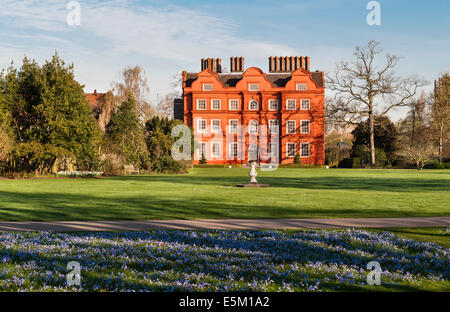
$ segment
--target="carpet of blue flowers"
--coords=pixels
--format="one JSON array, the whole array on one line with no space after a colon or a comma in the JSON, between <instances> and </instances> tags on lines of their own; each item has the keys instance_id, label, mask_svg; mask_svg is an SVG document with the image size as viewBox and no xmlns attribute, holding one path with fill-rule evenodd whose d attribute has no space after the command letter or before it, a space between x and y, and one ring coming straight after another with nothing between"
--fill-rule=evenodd
<instances>
[{"instance_id":1,"label":"carpet of blue flowers","mask_svg":"<svg viewBox=\"0 0 450 312\"><path fill-rule=\"evenodd\" d=\"M374 233L360 230L294 231L162 231L113 233L109 232L59 233L0 233L0 290L7 291L317 291L350 290L449 290L449 250L435 244L400 238L390 233ZM68 286L66 281L67 265L71 261L78 261L81 265L81 286ZM368 272L367 263L371 261L379 261L382 271L381 286L368 286L366 279Z\"/></svg>"}]
</instances>

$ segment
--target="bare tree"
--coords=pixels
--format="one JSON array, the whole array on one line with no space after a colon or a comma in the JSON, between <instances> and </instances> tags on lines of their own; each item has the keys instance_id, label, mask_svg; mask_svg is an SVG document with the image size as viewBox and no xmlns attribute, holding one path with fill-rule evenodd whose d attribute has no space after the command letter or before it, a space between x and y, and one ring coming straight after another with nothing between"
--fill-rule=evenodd
<instances>
[{"instance_id":1,"label":"bare tree","mask_svg":"<svg viewBox=\"0 0 450 312\"><path fill-rule=\"evenodd\" d=\"M143 122L144 122L156 114L148 99L148 95L150 91L144 69L137 65L135 66L131 66L123 69L119 75L119 80L112 83L115 101L115 110L128 98L128 93L132 93L136 100L136 107L138 115Z\"/></svg>"},{"instance_id":2,"label":"bare tree","mask_svg":"<svg viewBox=\"0 0 450 312\"><path fill-rule=\"evenodd\" d=\"M433 160L434 150L435 152L435 146L431 140L416 140L413 145L409 144L406 144L400 154L406 159L416 164L418 171L422 171L424 166Z\"/></svg>"},{"instance_id":3,"label":"bare tree","mask_svg":"<svg viewBox=\"0 0 450 312\"><path fill-rule=\"evenodd\" d=\"M366 47L356 47L355 49L353 62L342 61L336 65L336 71L326 77L328 86L334 93L334 100L328 103L327 111L330 116L338 121L344 122L352 124L358 123L367 118L369 123L371 166L376 166L375 153L374 130L374 125L376 121L376 117L380 117L387 114L396 107L409 106L411 101L417 93L418 88L426 84L426 82L415 77L410 77L402 79L394 75L394 69L398 63L400 58L394 55L386 54L385 59L382 65L378 65L377 57L382 51L379 47L379 43L371 40Z\"/></svg>"},{"instance_id":4,"label":"bare tree","mask_svg":"<svg viewBox=\"0 0 450 312\"><path fill-rule=\"evenodd\" d=\"M174 100L179 97L181 96L182 92L181 86L182 82L182 79L181 74L176 74L172 77L173 79L171 85L171 91L164 96L165 97L161 98L157 106L157 110L158 114L162 117L166 117L171 118L173 117Z\"/></svg>"},{"instance_id":5,"label":"bare tree","mask_svg":"<svg viewBox=\"0 0 450 312\"><path fill-rule=\"evenodd\" d=\"M439 158L439 162L442 163L443 159L443 150L444 140L448 138L448 133L450 129L450 75L446 73L435 82L435 87L433 100L430 104L431 118L431 124L433 129L437 135L438 139Z\"/></svg>"}]
</instances>

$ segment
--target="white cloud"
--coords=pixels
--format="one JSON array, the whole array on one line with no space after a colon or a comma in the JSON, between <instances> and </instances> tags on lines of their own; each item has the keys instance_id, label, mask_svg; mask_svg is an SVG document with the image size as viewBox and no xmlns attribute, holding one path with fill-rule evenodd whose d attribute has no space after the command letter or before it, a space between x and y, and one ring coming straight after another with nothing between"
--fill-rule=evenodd
<instances>
[{"instance_id":1,"label":"white cloud","mask_svg":"<svg viewBox=\"0 0 450 312\"><path fill-rule=\"evenodd\" d=\"M68 26L65 21L68 12L65 1L40 1L36 0L14 1L4 0L0 9L0 17L13 19L15 27L32 29L47 32L52 32L52 37L59 32L61 36L69 36L75 41L90 36L108 48L103 52L110 56L117 56L136 53L161 58L188 62L203 56L234 55L239 54L251 57L265 57L270 54L293 54L293 49L285 45L279 45L268 42L261 42L243 39L239 39L237 25L226 19L207 15L200 12L177 6L168 6L164 8L148 6L135 6L125 1L115 1L106 3L96 2L81 2L81 24L78 29L74 26ZM91 47L81 46L78 49L88 49Z\"/></svg>"}]
</instances>

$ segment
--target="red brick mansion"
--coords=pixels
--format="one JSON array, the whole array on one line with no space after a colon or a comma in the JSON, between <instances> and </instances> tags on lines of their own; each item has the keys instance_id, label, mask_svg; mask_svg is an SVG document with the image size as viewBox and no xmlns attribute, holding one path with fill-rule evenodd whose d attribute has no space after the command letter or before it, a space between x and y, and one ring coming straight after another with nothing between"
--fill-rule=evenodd
<instances>
[{"instance_id":1,"label":"red brick mansion","mask_svg":"<svg viewBox=\"0 0 450 312\"><path fill-rule=\"evenodd\" d=\"M222 73L222 59L201 59L201 71L197 73L182 72L183 101L175 105L175 117L184 120L185 124L193 128L198 144L194 154L195 164L204 155L209 164L245 164L253 160L262 163L292 163L297 153L300 155L302 164L324 164L324 73L320 71L310 72L310 57L269 57L269 73L264 73L261 69L254 67L244 69L244 57L231 57L230 73Z\"/></svg>"}]
</instances>

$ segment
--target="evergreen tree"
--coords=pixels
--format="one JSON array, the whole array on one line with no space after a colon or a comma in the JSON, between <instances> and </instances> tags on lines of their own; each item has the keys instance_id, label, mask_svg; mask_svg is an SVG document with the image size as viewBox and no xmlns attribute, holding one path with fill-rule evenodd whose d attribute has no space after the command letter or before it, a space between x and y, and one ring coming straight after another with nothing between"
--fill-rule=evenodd
<instances>
[{"instance_id":1,"label":"evergreen tree","mask_svg":"<svg viewBox=\"0 0 450 312\"><path fill-rule=\"evenodd\" d=\"M130 93L127 100L125 100L115 113L112 115L111 119L106 128L106 139L108 144L117 146L116 151L121 154L127 163L133 165L137 168L146 168L148 160L148 155L144 137L143 127L142 126L136 111L136 102L133 94Z\"/></svg>"},{"instance_id":2,"label":"evergreen tree","mask_svg":"<svg viewBox=\"0 0 450 312\"><path fill-rule=\"evenodd\" d=\"M294 159L294 163L297 164L301 164L301 158L299 153L297 152Z\"/></svg>"},{"instance_id":3,"label":"evergreen tree","mask_svg":"<svg viewBox=\"0 0 450 312\"><path fill-rule=\"evenodd\" d=\"M11 125L17 145L15 170L38 171L42 173L48 172L58 157L69 156L74 159L76 167L81 170L94 170L98 163L98 147L100 134L84 95L83 86L76 81L74 75L73 65L68 65L55 54L52 59L40 67L36 62L25 57L19 71L11 65L1 79L1 92L3 96L0 103L0 108L9 112L11 117ZM44 164L30 159L42 159L36 155L48 154L52 151L56 152Z\"/></svg>"},{"instance_id":4,"label":"evergreen tree","mask_svg":"<svg viewBox=\"0 0 450 312\"><path fill-rule=\"evenodd\" d=\"M374 136L375 148L384 152L388 160L392 162L395 158L395 152L397 149L396 143L397 139L397 131L395 125L386 117L379 117L375 119ZM370 152L369 131L369 121L363 121L352 131L353 138L353 146L351 152L351 157L358 157L366 163L370 162L370 157L369 150Z\"/></svg>"}]
</instances>

